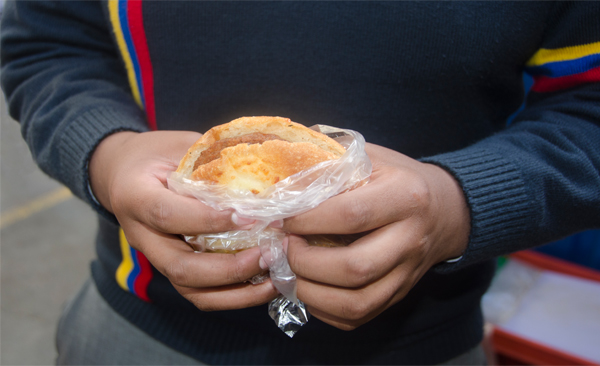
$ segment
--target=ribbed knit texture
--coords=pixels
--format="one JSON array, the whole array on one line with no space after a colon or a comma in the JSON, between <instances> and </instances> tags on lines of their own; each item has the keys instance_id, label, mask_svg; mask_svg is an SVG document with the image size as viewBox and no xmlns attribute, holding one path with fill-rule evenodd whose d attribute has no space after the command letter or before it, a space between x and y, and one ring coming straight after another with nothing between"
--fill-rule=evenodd
<instances>
[{"instance_id":1,"label":"ribbed knit texture","mask_svg":"<svg viewBox=\"0 0 600 366\"><path fill-rule=\"evenodd\" d=\"M116 223L114 216L103 208L92 195L89 184L88 162L98 143L106 136L121 131L128 131L143 132L149 129L138 119L132 119L130 114L125 115L111 108L104 108L100 107L86 112L79 116L66 127L60 137L58 145L60 156L60 169L61 175L59 179L72 190L75 195L87 202L106 218Z\"/></svg>"},{"instance_id":2,"label":"ribbed knit texture","mask_svg":"<svg viewBox=\"0 0 600 366\"><path fill-rule=\"evenodd\" d=\"M462 187L468 203L471 215L471 230L468 247L460 262L449 264L444 264L437 267L439 271L451 271L464 266L508 252L507 246L516 239L520 242L531 227L534 215L531 199L528 195L521 175L515 166L510 161L496 153L475 147L422 159L422 161L439 165L451 173L458 181Z\"/></svg>"}]
</instances>

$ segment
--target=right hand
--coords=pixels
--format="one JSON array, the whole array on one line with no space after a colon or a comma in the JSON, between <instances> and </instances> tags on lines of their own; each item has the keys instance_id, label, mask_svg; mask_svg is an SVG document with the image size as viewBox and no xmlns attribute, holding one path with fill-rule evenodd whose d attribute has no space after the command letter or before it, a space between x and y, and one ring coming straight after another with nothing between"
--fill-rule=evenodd
<instances>
[{"instance_id":1,"label":"right hand","mask_svg":"<svg viewBox=\"0 0 600 366\"><path fill-rule=\"evenodd\" d=\"M339 234L369 233L347 246L334 248L310 246L298 236L289 235L287 254L291 270L297 275L297 295L314 317L343 330L352 330L370 321L405 297L413 287L434 265L461 255L468 247L470 228L470 212L461 186L451 174L441 167L415 160L396 151L368 143L365 149L374 165L369 184L330 198L314 209L286 220L284 230L299 235L332 233Z\"/></svg>"},{"instance_id":2,"label":"right hand","mask_svg":"<svg viewBox=\"0 0 600 366\"><path fill-rule=\"evenodd\" d=\"M232 211L217 211L204 205L195 199L178 195L167 188L167 176L177 168L180 159L184 156L188 149L201 135L195 132L173 131L160 131L140 133L126 131L113 134L104 139L94 152L89 165L91 188L99 202L109 211L115 214L131 246L143 253L154 267L169 279L177 291L201 310L209 311L245 308L267 303L278 295L270 279L256 286L245 281L264 271L259 267L260 252L258 247L234 254L196 253L181 239L180 234L191 235L228 231L239 228L231 221Z\"/></svg>"}]
</instances>

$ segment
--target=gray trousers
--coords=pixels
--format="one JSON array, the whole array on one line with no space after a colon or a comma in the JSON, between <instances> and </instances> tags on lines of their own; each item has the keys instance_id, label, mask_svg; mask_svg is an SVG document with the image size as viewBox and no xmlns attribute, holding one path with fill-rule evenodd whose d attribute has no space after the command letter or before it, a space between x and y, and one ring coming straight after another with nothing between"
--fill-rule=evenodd
<instances>
[{"instance_id":1,"label":"gray trousers","mask_svg":"<svg viewBox=\"0 0 600 366\"><path fill-rule=\"evenodd\" d=\"M144 333L113 310L101 296L92 281L88 280L76 296L67 304L59 321L56 338L56 343L58 354L57 365L206 365L174 350Z\"/></svg>"},{"instance_id":2,"label":"gray trousers","mask_svg":"<svg viewBox=\"0 0 600 366\"><path fill-rule=\"evenodd\" d=\"M57 365L206 365L174 350L144 333L114 311L105 301L98 292L92 281L88 280L76 296L66 305L58 325L56 340L58 354ZM486 365L486 358L482 347L479 346L442 365Z\"/></svg>"}]
</instances>

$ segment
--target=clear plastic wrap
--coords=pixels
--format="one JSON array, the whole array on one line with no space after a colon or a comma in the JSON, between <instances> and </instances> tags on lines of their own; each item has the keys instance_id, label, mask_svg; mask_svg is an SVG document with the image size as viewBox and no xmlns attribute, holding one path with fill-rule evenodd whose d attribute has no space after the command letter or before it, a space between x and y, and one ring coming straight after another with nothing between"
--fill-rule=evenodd
<instances>
[{"instance_id":1,"label":"clear plastic wrap","mask_svg":"<svg viewBox=\"0 0 600 366\"><path fill-rule=\"evenodd\" d=\"M263 258L269 267L269 274L273 283L282 295L270 304L269 313L280 329L291 337L308 319L308 314L296 296L296 277L289 267L282 243L286 234L280 230L270 227L271 223L306 212L331 197L364 184L368 181L372 169L370 161L364 149L366 141L359 132L322 125L318 125L310 128L325 134L339 142L346 150L345 154L338 159L323 162L283 180L270 187L259 194L243 191L233 190L225 186L203 181L195 181L175 172L168 179L168 188L182 195L194 197L203 203L217 210L233 209L239 217L254 220L255 223L251 229L184 237L186 241L197 251L231 252L259 246Z\"/></svg>"}]
</instances>

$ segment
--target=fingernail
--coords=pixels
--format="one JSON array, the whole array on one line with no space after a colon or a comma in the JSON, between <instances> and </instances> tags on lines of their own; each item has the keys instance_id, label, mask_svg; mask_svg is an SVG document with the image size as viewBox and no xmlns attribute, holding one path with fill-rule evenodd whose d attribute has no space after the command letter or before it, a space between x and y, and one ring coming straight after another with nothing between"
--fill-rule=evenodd
<instances>
[{"instance_id":1,"label":"fingernail","mask_svg":"<svg viewBox=\"0 0 600 366\"><path fill-rule=\"evenodd\" d=\"M259 265L262 270L267 270L268 268L268 267L264 259L261 257L259 260Z\"/></svg>"},{"instance_id":2,"label":"fingernail","mask_svg":"<svg viewBox=\"0 0 600 366\"><path fill-rule=\"evenodd\" d=\"M289 237L287 236L283 239L282 244L283 250L286 255L287 255L289 241Z\"/></svg>"},{"instance_id":3,"label":"fingernail","mask_svg":"<svg viewBox=\"0 0 600 366\"><path fill-rule=\"evenodd\" d=\"M242 217L238 216L236 212L234 212L231 217L231 221L238 226L243 226L250 225L256 222L255 221L255 220Z\"/></svg>"},{"instance_id":4,"label":"fingernail","mask_svg":"<svg viewBox=\"0 0 600 366\"><path fill-rule=\"evenodd\" d=\"M278 220L271 222L269 225L269 227L273 228L277 228L278 229L283 228L283 220Z\"/></svg>"}]
</instances>

